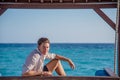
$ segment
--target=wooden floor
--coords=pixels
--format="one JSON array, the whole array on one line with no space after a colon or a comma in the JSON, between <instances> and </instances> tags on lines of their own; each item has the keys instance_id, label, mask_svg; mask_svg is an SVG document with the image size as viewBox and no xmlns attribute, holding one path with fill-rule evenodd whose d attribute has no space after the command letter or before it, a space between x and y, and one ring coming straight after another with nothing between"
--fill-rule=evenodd
<instances>
[{"instance_id":1,"label":"wooden floor","mask_svg":"<svg viewBox=\"0 0 120 80\"><path fill-rule=\"evenodd\" d=\"M93 77L83 76L85 77L81 76L70 76L62 77L58 76L50 77L42 77L38 76L32 77L22 77L18 76L17 78L17 76L15 77L11 76L13 77L9 76L11 77L0 77L0 80L120 80L120 77L107 77L101 76L103 77L99 76L95 76Z\"/></svg>"}]
</instances>

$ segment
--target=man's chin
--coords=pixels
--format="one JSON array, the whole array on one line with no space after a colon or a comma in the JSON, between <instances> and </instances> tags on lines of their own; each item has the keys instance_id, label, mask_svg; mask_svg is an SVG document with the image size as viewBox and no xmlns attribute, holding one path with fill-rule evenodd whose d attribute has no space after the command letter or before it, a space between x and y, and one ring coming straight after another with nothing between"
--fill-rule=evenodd
<instances>
[{"instance_id":1,"label":"man's chin","mask_svg":"<svg viewBox=\"0 0 120 80\"><path fill-rule=\"evenodd\" d=\"M48 53L43 53L43 55L46 55Z\"/></svg>"}]
</instances>

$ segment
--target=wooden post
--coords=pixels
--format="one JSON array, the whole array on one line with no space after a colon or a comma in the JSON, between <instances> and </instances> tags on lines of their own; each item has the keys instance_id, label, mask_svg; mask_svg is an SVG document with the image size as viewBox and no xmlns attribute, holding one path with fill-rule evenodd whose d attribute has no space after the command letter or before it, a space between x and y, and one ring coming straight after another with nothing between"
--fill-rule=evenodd
<instances>
[{"instance_id":1,"label":"wooden post","mask_svg":"<svg viewBox=\"0 0 120 80\"><path fill-rule=\"evenodd\" d=\"M115 24L118 26L118 56L117 54L118 58L118 75L120 78L120 1L118 0L117 9L118 9L117 14L117 23L119 24Z\"/></svg>"},{"instance_id":2,"label":"wooden post","mask_svg":"<svg viewBox=\"0 0 120 80\"><path fill-rule=\"evenodd\" d=\"M118 74L120 78L120 17L119 15L118 27ZM119 13L120 15L120 11L119 9ZM120 7L120 6L119 5L119 7Z\"/></svg>"},{"instance_id":3,"label":"wooden post","mask_svg":"<svg viewBox=\"0 0 120 80\"><path fill-rule=\"evenodd\" d=\"M120 78L120 16L119 18L119 26L118 30L119 28L118 33L118 75ZM120 11L119 9L119 13L120 15Z\"/></svg>"}]
</instances>

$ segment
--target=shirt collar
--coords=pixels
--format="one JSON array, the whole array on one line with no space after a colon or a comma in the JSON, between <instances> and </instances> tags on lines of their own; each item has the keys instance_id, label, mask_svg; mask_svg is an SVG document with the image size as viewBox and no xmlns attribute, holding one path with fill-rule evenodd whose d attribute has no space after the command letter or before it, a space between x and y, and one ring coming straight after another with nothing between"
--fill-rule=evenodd
<instances>
[{"instance_id":1,"label":"shirt collar","mask_svg":"<svg viewBox=\"0 0 120 80\"><path fill-rule=\"evenodd\" d=\"M37 48L36 47L37 52L41 55L42 55L39 49Z\"/></svg>"},{"instance_id":2,"label":"shirt collar","mask_svg":"<svg viewBox=\"0 0 120 80\"><path fill-rule=\"evenodd\" d=\"M46 55L41 54L40 50L38 48L36 49L39 54L44 57L46 57Z\"/></svg>"}]
</instances>

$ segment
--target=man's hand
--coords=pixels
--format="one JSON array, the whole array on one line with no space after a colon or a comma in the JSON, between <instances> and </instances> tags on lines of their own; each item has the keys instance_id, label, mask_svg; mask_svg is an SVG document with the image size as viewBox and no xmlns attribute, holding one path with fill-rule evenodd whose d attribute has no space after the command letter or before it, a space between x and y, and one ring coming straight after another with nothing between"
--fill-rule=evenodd
<instances>
[{"instance_id":1,"label":"man's hand","mask_svg":"<svg viewBox=\"0 0 120 80\"><path fill-rule=\"evenodd\" d=\"M41 73L43 74L41 75L46 76L52 76L52 73L47 71L45 71Z\"/></svg>"},{"instance_id":2,"label":"man's hand","mask_svg":"<svg viewBox=\"0 0 120 80\"><path fill-rule=\"evenodd\" d=\"M69 59L68 60L69 64L73 70L74 68L75 70L75 66L73 62Z\"/></svg>"}]
</instances>

